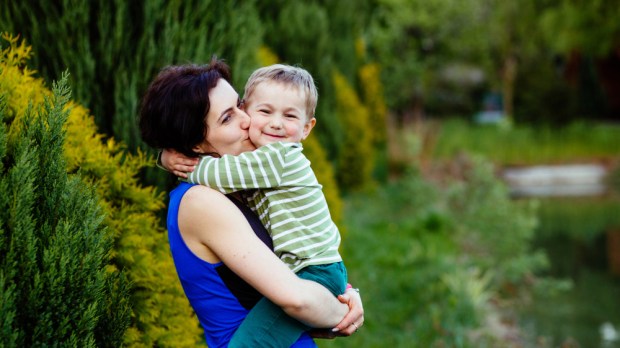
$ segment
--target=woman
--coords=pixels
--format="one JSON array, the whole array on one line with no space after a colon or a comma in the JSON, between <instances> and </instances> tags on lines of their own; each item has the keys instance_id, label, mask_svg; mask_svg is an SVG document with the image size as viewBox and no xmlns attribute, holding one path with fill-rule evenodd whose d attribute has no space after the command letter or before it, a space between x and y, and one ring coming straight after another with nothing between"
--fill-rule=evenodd
<instances>
[{"instance_id":1,"label":"woman","mask_svg":"<svg viewBox=\"0 0 620 348\"><path fill-rule=\"evenodd\" d=\"M360 298L354 290L336 299L326 289L314 282L300 279L274 255L266 244L269 239L256 217L246 211L242 205L207 187L182 183L171 192L167 223L171 249L179 277L186 293L204 329L208 347L226 346L248 311L258 298L251 288L245 287L243 281L282 308L287 314L312 327L323 328L335 327L339 335L350 335L363 324L363 311ZM208 66L177 66L164 69L150 85L144 97L140 114L140 130L145 143L157 148L170 148L189 156L231 154L235 155L255 148L248 138L249 117L239 107L239 97L230 84L230 71L222 61L213 60ZM315 346L309 336L303 335L295 346L300 347Z\"/></svg>"}]
</instances>

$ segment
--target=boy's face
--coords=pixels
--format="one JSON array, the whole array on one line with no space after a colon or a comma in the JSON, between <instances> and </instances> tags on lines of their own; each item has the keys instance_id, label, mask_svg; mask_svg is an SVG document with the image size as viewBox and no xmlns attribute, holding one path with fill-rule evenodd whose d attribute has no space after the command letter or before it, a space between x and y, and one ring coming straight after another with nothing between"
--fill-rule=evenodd
<instances>
[{"instance_id":1,"label":"boy's face","mask_svg":"<svg viewBox=\"0 0 620 348\"><path fill-rule=\"evenodd\" d=\"M313 118L308 120L305 103L305 93L288 85L276 82L263 82L256 86L253 92L245 102L245 110L250 117L249 139L258 147L275 142L300 142L306 138L317 121Z\"/></svg>"}]
</instances>

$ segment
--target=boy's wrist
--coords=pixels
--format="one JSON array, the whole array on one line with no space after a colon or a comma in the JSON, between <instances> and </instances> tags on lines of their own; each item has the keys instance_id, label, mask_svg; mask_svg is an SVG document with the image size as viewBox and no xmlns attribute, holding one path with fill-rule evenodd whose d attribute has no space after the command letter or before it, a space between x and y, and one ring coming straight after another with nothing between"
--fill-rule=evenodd
<instances>
[{"instance_id":1,"label":"boy's wrist","mask_svg":"<svg viewBox=\"0 0 620 348\"><path fill-rule=\"evenodd\" d=\"M157 155L156 164L157 167L168 172L168 168L167 170L163 165L162 159L163 151L164 150L159 150Z\"/></svg>"}]
</instances>

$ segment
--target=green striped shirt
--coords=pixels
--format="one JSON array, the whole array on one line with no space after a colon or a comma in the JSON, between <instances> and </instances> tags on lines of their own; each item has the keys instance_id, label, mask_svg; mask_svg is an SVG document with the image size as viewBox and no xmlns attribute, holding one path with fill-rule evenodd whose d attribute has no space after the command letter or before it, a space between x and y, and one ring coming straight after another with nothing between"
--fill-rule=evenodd
<instances>
[{"instance_id":1,"label":"green striped shirt","mask_svg":"<svg viewBox=\"0 0 620 348\"><path fill-rule=\"evenodd\" d=\"M250 207L258 216L271 235L276 255L295 272L307 266L325 264L342 261L338 251L340 236L338 229L331 218L326 200L308 159L302 154L303 146L299 143L278 143L264 145L255 151L243 153L237 156L225 155L220 158L205 156L201 158L195 170L188 175L188 182L201 184L217 189L224 194L242 190Z\"/></svg>"}]
</instances>

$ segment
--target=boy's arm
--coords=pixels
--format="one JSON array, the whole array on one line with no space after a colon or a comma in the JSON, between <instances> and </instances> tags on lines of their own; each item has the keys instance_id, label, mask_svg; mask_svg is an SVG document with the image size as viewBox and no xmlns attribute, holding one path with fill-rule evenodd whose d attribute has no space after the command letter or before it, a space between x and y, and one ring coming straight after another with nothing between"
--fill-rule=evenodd
<instances>
[{"instance_id":1,"label":"boy's arm","mask_svg":"<svg viewBox=\"0 0 620 348\"><path fill-rule=\"evenodd\" d=\"M160 168L169 172L170 172L176 176L183 178L187 178L187 172L192 172L198 162L198 158L188 157L178 152L173 149L163 149L158 152L157 160L156 165Z\"/></svg>"},{"instance_id":2,"label":"boy's arm","mask_svg":"<svg viewBox=\"0 0 620 348\"><path fill-rule=\"evenodd\" d=\"M194 171L189 173L186 181L203 185L217 189L223 193L229 193L249 189L260 189L277 187L281 184L285 166L285 157L291 145L285 145L280 143L266 145L254 151L246 152L236 156L224 155L219 158L208 156L201 157Z\"/></svg>"}]
</instances>

